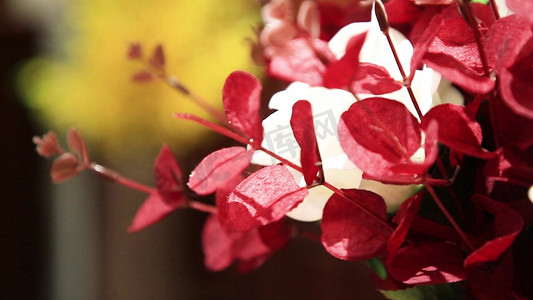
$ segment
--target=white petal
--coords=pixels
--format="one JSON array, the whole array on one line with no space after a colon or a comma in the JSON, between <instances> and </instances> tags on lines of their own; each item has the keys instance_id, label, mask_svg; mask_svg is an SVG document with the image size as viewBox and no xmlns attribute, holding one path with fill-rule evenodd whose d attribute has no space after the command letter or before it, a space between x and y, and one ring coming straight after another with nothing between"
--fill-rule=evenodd
<instances>
[{"instance_id":1,"label":"white petal","mask_svg":"<svg viewBox=\"0 0 533 300\"><path fill-rule=\"evenodd\" d=\"M302 203L288 213L286 215L296 220L308 222L321 220L323 209L328 199L333 195L332 191L323 186L317 186L309 190L309 193ZM325 177L327 181L338 188L357 188L361 180L362 172L358 169L354 168L346 170L330 169L324 169Z\"/></svg>"}]
</instances>

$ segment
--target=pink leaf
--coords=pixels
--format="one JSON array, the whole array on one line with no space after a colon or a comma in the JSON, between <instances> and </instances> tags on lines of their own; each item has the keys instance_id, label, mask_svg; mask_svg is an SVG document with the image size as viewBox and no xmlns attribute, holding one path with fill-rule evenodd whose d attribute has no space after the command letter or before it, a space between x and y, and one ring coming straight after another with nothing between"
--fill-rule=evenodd
<instances>
[{"instance_id":1,"label":"pink leaf","mask_svg":"<svg viewBox=\"0 0 533 300\"><path fill-rule=\"evenodd\" d=\"M69 149L81 159L83 163L89 163L90 159L89 158L88 151L84 141L78 132L75 128L71 128L68 133L67 136L67 141Z\"/></svg>"},{"instance_id":2,"label":"pink leaf","mask_svg":"<svg viewBox=\"0 0 533 300\"><path fill-rule=\"evenodd\" d=\"M283 166L276 165L266 167L252 174L238 185L228 198L227 211L228 223L237 230L244 231L279 220L284 217L286 213L298 205L308 193L307 189L299 187L291 173Z\"/></svg>"},{"instance_id":3,"label":"pink leaf","mask_svg":"<svg viewBox=\"0 0 533 300\"><path fill-rule=\"evenodd\" d=\"M252 267L256 267L266 259L273 251L263 243L257 229L251 231L243 232L236 231L222 224L216 215L212 215L207 219L202 232L202 244L205 257L204 262L205 266L210 270L215 271L219 271L228 267L236 260L247 262L255 262Z\"/></svg>"},{"instance_id":4,"label":"pink leaf","mask_svg":"<svg viewBox=\"0 0 533 300\"><path fill-rule=\"evenodd\" d=\"M528 19L530 23L533 23L533 1L529 0L506 0L507 7L512 11L519 15Z\"/></svg>"},{"instance_id":5,"label":"pink leaf","mask_svg":"<svg viewBox=\"0 0 533 300\"><path fill-rule=\"evenodd\" d=\"M137 212L131 224L128 229L128 232L131 233L136 232L149 226L159 221L172 212L180 207L183 203L183 201L166 202L159 193L155 193L150 195L140 207Z\"/></svg>"},{"instance_id":6,"label":"pink leaf","mask_svg":"<svg viewBox=\"0 0 533 300\"><path fill-rule=\"evenodd\" d=\"M248 151L243 147L239 147L238 146L218 150L210 154L202 160L198 166L193 170L189 178L188 186L195 192L200 195L206 195L212 193L225 186L229 180L230 180L240 173L249 166L253 152L254 151Z\"/></svg>"},{"instance_id":7,"label":"pink leaf","mask_svg":"<svg viewBox=\"0 0 533 300\"><path fill-rule=\"evenodd\" d=\"M465 107L452 104L442 104L431 109L422 119L421 127L425 129L428 127L430 121L435 120L438 124L438 138L439 142L455 150L465 154L481 158L488 158L493 157L496 153L487 152L481 148L481 141L482 137L481 126L465 112Z\"/></svg>"},{"instance_id":8,"label":"pink leaf","mask_svg":"<svg viewBox=\"0 0 533 300\"><path fill-rule=\"evenodd\" d=\"M420 146L421 138L421 131L417 121L402 103L392 100L381 98L369 98L354 103L341 117L338 130L341 146L352 162L362 170L369 175L378 177L399 175L390 168L395 165L409 163L411 157Z\"/></svg>"},{"instance_id":9,"label":"pink leaf","mask_svg":"<svg viewBox=\"0 0 533 300\"><path fill-rule=\"evenodd\" d=\"M403 87L402 83L395 81L384 67L369 63L360 63L359 66L352 79L351 90L356 93L364 93L378 95L390 93L400 89Z\"/></svg>"},{"instance_id":10,"label":"pink leaf","mask_svg":"<svg viewBox=\"0 0 533 300\"><path fill-rule=\"evenodd\" d=\"M54 131L49 131L41 137L35 135L32 140L36 146L37 153L43 157L48 158L55 154L59 154L63 151L60 146L58 140L57 136Z\"/></svg>"},{"instance_id":11,"label":"pink leaf","mask_svg":"<svg viewBox=\"0 0 533 300\"><path fill-rule=\"evenodd\" d=\"M318 8L318 4L313 1L303 1L300 6L297 16L297 23L299 27L302 31L306 32L309 37L314 38L318 38L320 34L320 14Z\"/></svg>"},{"instance_id":12,"label":"pink leaf","mask_svg":"<svg viewBox=\"0 0 533 300\"><path fill-rule=\"evenodd\" d=\"M490 240L486 241L482 246L471 253L465 260L464 264L466 268L471 268L483 263L492 262L496 261L511 245L524 226L524 222L521 215L513 209L482 195L475 195L472 200L472 201L480 206L495 217L492 223L492 231L493 235Z\"/></svg>"},{"instance_id":13,"label":"pink leaf","mask_svg":"<svg viewBox=\"0 0 533 300\"><path fill-rule=\"evenodd\" d=\"M184 204L185 198L183 194L183 174L178 162L174 156L170 148L166 145L164 145L156 159L154 169L154 173L158 191L163 201L169 204L177 204L177 202Z\"/></svg>"},{"instance_id":14,"label":"pink leaf","mask_svg":"<svg viewBox=\"0 0 533 300\"><path fill-rule=\"evenodd\" d=\"M267 70L268 75L288 82L299 81L306 83L312 86L322 86L323 82L322 78L326 69L323 59L330 61L334 60L334 56L330 51L326 42L317 39L313 39L310 44L308 40L304 38L298 38L290 41L284 48L279 50L270 58Z\"/></svg>"},{"instance_id":15,"label":"pink leaf","mask_svg":"<svg viewBox=\"0 0 533 300\"><path fill-rule=\"evenodd\" d=\"M380 255L384 253L386 244L391 234L390 229L374 218L340 195L334 194L327 202L323 212L323 217L321 225L322 231L322 235L321 239L326 251L335 257L344 260L360 260L369 259ZM363 190L352 189L350 190L343 190L348 196L356 200L378 216L386 220L386 205L382 197L372 192Z\"/></svg>"},{"instance_id":16,"label":"pink leaf","mask_svg":"<svg viewBox=\"0 0 533 300\"><path fill-rule=\"evenodd\" d=\"M136 42L132 43L131 43L128 49L127 56L128 59L138 59L142 57L142 47L140 43Z\"/></svg>"},{"instance_id":17,"label":"pink leaf","mask_svg":"<svg viewBox=\"0 0 533 300\"><path fill-rule=\"evenodd\" d=\"M67 152L56 158L53 163L50 172L53 182L56 183L66 180L78 174L82 170L78 167L79 165L78 158L73 154Z\"/></svg>"},{"instance_id":18,"label":"pink leaf","mask_svg":"<svg viewBox=\"0 0 533 300\"><path fill-rule=\"evenodd\" d=\"M346 88L352 81L359 64L359 54L366 38L366 32L351 38L346 47L346 51L343 57L337 61L334 62L329 65L324 75L324 86L328 88Z\"/></svg>"},{"instance_id":19,"label":"pink leaf","mask_svg":"<svg viewBox=\"0 0 533 300\"><path fill-rule=\"evenodd\" d=\"M165 57L162 45L157 45L153 52L151 57L150 58L149 63L155 68L159 70L163 70L165 67Z\"/></svg>"},{"instance_id":20,"label":"pink leaf","mask_svg":"<svg viewBox=\"0 0 533 300\"><path fill-rule=\"evenodd\" d=\"M147 71L140 71L132 75L131 79L133 82L142 83L151 81L155 78L153 74Z\"/></svg>"},{"instance_id":21,"label":"pink leaf","mask_svg":"<svg viewBox=\"0 0 533 300\"><path fill-rule=\"evenodd\" d=\"M306 184L310 185L317 179L317 175L322 169L321 164L321 160L314 128L314 123L311 106L309 102L304 100L300 100L293 105L290 123L295 138L301 149L301 163Z\"/></svg>"},{"instance_id":22,"label":"pink leaf","mask_svg":"<svg viewBox=\"0 0 533 300\"><path fill-rule=\"evenodd\" d=\"M263 137L263 129L260 115L261 95L262 86L258 79L251 74L243 71L235 71L228 76L223 88L223 104L229 123L234 127L240 130L249 136L253 140L253 144L257 146L261 144Z\"/></svg>"},{"instance_id":23,"label":"pink leaf","mask_svg":"<svg viewBox=\"0 0 533 300\"><path fill-rule=\"evenodd\" d=\"M462 254L459 248L455 245L444 242L422 242L410 244L399 249L393 257L388 259L387 269L394 278L407 284L416 285L424 285L431 284L448 283L460 281L466 278L467 274L462 265L463 263Z\"/></svg>"}]
</instances>

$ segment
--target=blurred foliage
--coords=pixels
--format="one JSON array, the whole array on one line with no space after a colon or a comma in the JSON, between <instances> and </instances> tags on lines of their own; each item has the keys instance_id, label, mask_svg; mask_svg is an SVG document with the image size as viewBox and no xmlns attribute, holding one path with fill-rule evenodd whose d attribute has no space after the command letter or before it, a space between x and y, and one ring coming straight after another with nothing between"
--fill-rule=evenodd
<instances>
[{"instance_id":1,"label":"blurred foliage","mask_svg":"<svg viewBox=\"0 0 533 300\"><path fill-rule=\"evenodd\" d=\"M139 62L127 60L125 55L130 42L140 42L146 55L159 43L163 44L166 55L168 73L176 76L193 91L215 105L221 108L221 88L226 77L232 70L241 69L253 72L258 70L251 63L249 43L245 39L254 37L253 27L258 24L260 8L256 1L240 0L221 2L206 0L184 1L155 0L151 1L127 0L113 1L101 0L79 1L64 1L61 17L55 20L59 24L49 24L61 30L52 40L56 41L52 51L30 61L23 66L19 75L19 88L27 102L45 128L51 128L63 133L71 126L76 127L88 141L91 149L103 151L124 151L125 147L149 146L159 147L164 141L179 146L177 152L186 153L191 145L200 142L206 130L195 124L174 119L172 112L189 112L205 117L209 117L187 98L181 95L160 81L149 83L133 83L130 79L131 75L144 68Z\"/></svg>"}]
</instances>

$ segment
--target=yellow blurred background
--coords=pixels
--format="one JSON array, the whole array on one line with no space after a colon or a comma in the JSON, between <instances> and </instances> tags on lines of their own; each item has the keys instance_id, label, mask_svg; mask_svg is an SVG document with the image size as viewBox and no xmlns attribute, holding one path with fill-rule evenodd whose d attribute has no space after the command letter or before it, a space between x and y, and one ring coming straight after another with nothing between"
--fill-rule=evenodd
<instances>
[{"instance_id":1,"label":"yellow blurred background","mask_svg":"<svg viewBox=\"0 0 533 300\"><path fill-rule=\"evenodd\" d=\"M19 78L19 88L29 106L47 127L63 132L70 127L76 127L89 142L90 148L98 148L105 153L118 150L124 153L130 147L160 146L162 142L177 144L176 151L186 154L189 144L193 149L205 130L198 125L173 119L172 112L189 112L205 117L209 117L188 99L170 88L161 81L146 83L135 83L130 80L131 75L144 68L139 62L125 59L129 42L140 42L144 47L145 55L149 55L158 43L162 44L166 54L167 72L178 77L184 84L215 106L221 108L221 88L226 77L231 71L239 69L255 71L250 58L250 46L246 39L254 38L253 27L259 23L259 5L255 1L237 0L226 2L207 0L184 1L96 0L88 1L72 0L61 2L56 13L57 17L47 21L51 29L49 39L56 43L49 46L45 53L31 60L22 68Z\"/></svg>"}]
</instances>

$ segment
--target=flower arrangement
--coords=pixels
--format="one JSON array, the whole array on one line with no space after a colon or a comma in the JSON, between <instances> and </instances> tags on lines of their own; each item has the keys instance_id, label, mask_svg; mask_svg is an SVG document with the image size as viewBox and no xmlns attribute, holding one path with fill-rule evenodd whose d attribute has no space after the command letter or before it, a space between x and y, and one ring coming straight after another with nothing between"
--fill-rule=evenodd
<instances>
[{"instance_id":1,"label":"flower arrangement","mask_svg":"<svg viewBox=\"0 0 533 300\"><path fill-rule=\"evenodd\" d=\"M212 122L187 113L175 113L176 118L196 122L243 145L220 149L203 158L189 176L185 176L169 146L164 146L154 162L155 187L140 184L92 161L82 136L73 128L67 135L68 150L63 149L53 131L34 139L39 154L45 157L57 156L50 169L53 182L61 182L87 170L148 195L127 231L136 232L156 222L178 209L190 208L208 213L202 237L206 268L215 271L224 269L236 262L239 272L251 272L296 237L310 238L322 244L329 254L342 260L366 260L375 272L376 287L389 299L417 299L423 296L435 299L527 299L533 296L533 261L531 257L533 213L533 107L530 95L533 91L533 1L406 0L353 1L342 5L318 1L270 0L262 6L262 23L251 53L255 61L266 66L266 76L285 81L289 86L275 94L267 105L275 111L264 119L260 116L262 84L255 76L240 70L228 75L222 91L224 112L213 107L167 72L163 47L159 45L147 56L141 44L133 43L128 50L127 58L143 63L143 69L131 77L138 83L160 79L190 98L218 121ZM191 192L203 197L214 193L215 204L190 199ZM315 222L319 233L305 231L300 222Z\"/></svg>"}]
</instances>

